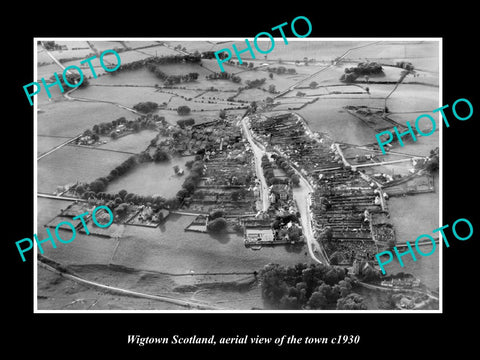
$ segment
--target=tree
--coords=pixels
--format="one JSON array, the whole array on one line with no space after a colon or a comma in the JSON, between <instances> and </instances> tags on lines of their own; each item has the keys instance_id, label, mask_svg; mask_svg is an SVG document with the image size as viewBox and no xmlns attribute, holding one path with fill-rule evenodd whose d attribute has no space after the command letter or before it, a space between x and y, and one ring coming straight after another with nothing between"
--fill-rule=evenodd
<instances>
[{"instance_id":1,"label":"tree","mask_svg":"<svg viewBox=\"0 0 480 360\"><path fill-rule=\"evenodd\" d=\"M225 119L226 117L226 110L222 109L221 111L220 109L219 116L221 119Z\"/></svg>"},{"instance_id":2,"label":"tree","mask_svg":"<svg viewBox=\"0 0 480 360\"><path fill-rule=\"evenodd\" d=\"M134 122L132 128L134 132L136 132L140 131L140 126L139 122Z\"/></svg>"},{"instance_id":3,"label":"tree","mask_svg":"<svg viewBox=\"0 0 480 360\"><path fill-rule=\"evenodd\" d=\"M333 286L334 285L345 278L345 272L343 268L337 267L332 267L325 275L324 279L326 283Z\"/></svg>"},{"instance_id":4,"label":"tree","mask_svg":"<svg viewBox=\"0 0 480 360\"><path fill-rule=\"evenodd\" d=\"M191 109L187 106L186 105L182 105L177 108L177 113L180 115L186 115L190 114Z\"/></svg>"},{"instance_id":5,"label":"tree","mask_svg":"<svg viewBox=\"0 0 480 360\"><path fill-rule=\"evenodd\" d=\"M105 183L97 179L91 183L90 183L89 187L92 192L97 193L105 190L106 187Z\"/></svg>"},{"instance_id":6,"label":"tree","mask_svg":"<svg viewBox=\"0 0 480 360\"><path fill-rule=\"evenodd\" d=\"M337 310L367 310L367 306L364 301L364 298L358 294L354 293L352 293L344 297L340 298L337 302Z\"/></svg>"},{"instance_id":7,"label":"tree","mask_svg":"<svg viewBox=\"0 0 480 360\"><path fill-rule=\"evenodd\" d=\"M153 157L153 160L156 162L162 162L170 160L168 154L164 151L158 148Z\"/></svg>"},{"instance_id":8,"label":"tree","mask_svg":"<svg viewBox=\"0 0 480 360\"><path fill-rule=\"evenodd\" d=\"M190 194L189 193L186 189L181 189L177 192L176 197L179 201L183 201L185 197L186 197Z\"/></svg>"},{"instance_id":9,"label":"tree","mask_svg":"<svg viewBox=\"0 0 480 360\"><path fill-rule=\"evenodd\" d=\"M207 224L207 229L209 232L218 233L219 233L225 230L226 229L228 224L226 220L222 217L218 218L217 218L212 221L209 221L208 226Z\"/></svg>"},{"instance_id":10,"label":"tree","mask_svg":"<svg viewBox=\"0 0 480 360\"><path fill-rule=\"evenodd\" d=\"M224 217L224 212L221 210L217 210L209 214L209 219L210 221L221 217Z\"/></svg>"},{"instance_id":11,"label":"tree","mask_svg":"<svg viewBox=\"0 0 480 360\"><path fill-rule=\"evenodd\" d=\"M286 294L280 299L279 304L279 309L287 310L290 309L300 309L299 302L297 298L298 297L287 295L289 294Z\"/></svg>"},{"instance_id":12,"label":"tree","mask_svg":"<svg viewBox=\"0 0 480 360\"><path fill-rule=\"evenodd\" d=\"M270 80L271 79L273 79L273 73L269 73Z\"/></svg>"},{"instance_id":13,"label":"tree","mask_svg":"<svg viewBox=\"0 0 480 360\"><path fill-rule=\"evenodd\" d=\"M115 215L117 215L121 216L125 215L129 207L127 203L121 203L116 206L114 212L115 210Z\"/></svg>"},{"instance_id":14,"label":"tree","mask_svg":"<svg viewBox=\"0 0 480 360\"><path fill-rule=\"evenodd\" d=\"M276 88L275 85L271 84L273 85L269 85L269 87L268 91L273 94L274 93L276 92Z\"/></svg>"},{"instance_id":15,"label":"tree","mask_svg":"<svg viewBox=\"0 0 480 360\"><path fill-rule=\"evenodd\" d=\"M327 306L328 302L326 296L322 293L318 292L314 292L307 303L307 306L311 309L323 309Z\"/></svg>"},{"instance_id":16,"label":"tree","mask_svg":"<svg viewBox=\"0 0 480 360\"><path fill-rule=\"evenodd\" d=\"M300 183L300 179L298 175L297 174L293 174L290 179L291 179L292 183L295 187L298 187Z\"/></svg>"},{"instance_id":17,"label":"tree","mask_svg":"<svg viewBox=\"0 0 480 360\"><path fill-rule=\"evenodd\" d=\"M158 108L158 104L157 103L148 101L149 102L141 102L133 106L133 109L143 113L149 113L157 109Z\"/></svg>"},{"instance_id":18,"label":"tree","mask_svg":"<svg viewBox=\"0 0 480 360\"><path fill-rule=\"evenodd\" d=\"M318 83L314 81L313 81L309 84L310 88L311 88L313 89L317 87L318 85Z\"/></svg>"},{"instance_id":19,"label":"tree","mask_svg":"<svg viewBox=\"0 0 480 360\"><path fill-rule=\"evenodd\" d=\"M123 189L119 191L118 194L122 199L126 199L125 198L128 192L125 190Z\"/></svg>"},{"instance_id":20,"label":"tree","mask_svg":"<svg viewBox=\"0 0 480 360\"><path fill-rule=\"evenodd\" d=\"M195 190L196 186L195 182L191 179L187 180L182 184L182 186L190 195Z\"/></svg>"},{"instance_id":21,"label":"tree","mask_svg":"<svg viewBox=\"0 0 480 360\"><path fill-rule=\"evenodd\" d=\"M85 191L85 187L82 185L77 185L75 189L76 192L80 195L82 195Z\"/></svg>"}]
</instances>

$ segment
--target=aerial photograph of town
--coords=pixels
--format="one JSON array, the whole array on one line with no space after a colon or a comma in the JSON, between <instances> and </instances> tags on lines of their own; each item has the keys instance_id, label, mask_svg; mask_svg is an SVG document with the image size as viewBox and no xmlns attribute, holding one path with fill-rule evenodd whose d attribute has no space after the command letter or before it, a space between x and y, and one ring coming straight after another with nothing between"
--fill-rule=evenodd
<instances>
[{"instance_id":1,"label":"aerial photograph of town","mask_svg":"<svg viewBox=\"0 0 480 360\"><path fill-rule=\"evenodd\" d=\"M274 311L436 311L440 310L442 262L439 249L429 256L393 258L381 271L376 254L386 251L406 251L420 234L432 234L437 244L442 240L431 230L440 227L440 114L431 112L441 106L441 40L434 38L358 38L291 38L286 45L280 37L270 53L244 51L237 57L233 48L246 49L245 38L111 38L36 38L34 43L36 54L36 82L43 85L34 100L36 113L36 233L40 240L53 236L71 241L44 242L36 257L36 309L42 311L247 311L251 312ZM404 134L401 138L394 136L381 147L376 135L390 131ZM431 114L437 125L425 120L407 132L421 114ZM428 240L417 247L427 254L433 247ZM100 206L112 211L97 211L95 219L91 212ZM268 38L257 43L267 49Z\"/></svg>"}]
</instances>

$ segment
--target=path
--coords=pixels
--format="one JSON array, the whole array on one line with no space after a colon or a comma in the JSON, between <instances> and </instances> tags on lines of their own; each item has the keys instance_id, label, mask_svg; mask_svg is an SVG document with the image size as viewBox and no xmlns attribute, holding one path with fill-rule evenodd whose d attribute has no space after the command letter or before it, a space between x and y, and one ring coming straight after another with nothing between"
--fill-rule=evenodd
<instances>
[{"instance_id":1,"label":"path","mask_svg":"<svg viewBox=\"0 0 480 360\"><path fill-rule=\"evenodd\" d=\"M275 99L282 96L287 93L293 90L300 84L316 76L320 73L329 69L332 67L336 66L339 61L340 61L353 50L369 46L374 45L381 42L382 41L376 41L376 42L358 46L350 49L340 56L334 59L331 64L321 69L320 70L309 75L308 76L292 85L285 90L278 94L273 97Z\"/></svg>"},{"instance_id":2,"label":"path","mask_svg":"<svg viewBox=\"0 0 480 360\"><path fill-rule=\"evenodd\" d=\"M111 293L123 295L150 299L169 303L188 308L195 308L205 310L221 310L221 308L197 302L189 301L168 296L162 295L153 295L120 288L102 284L88 280L69 274L60 271L38 260L38 265L63 277L84 285L101 289Z\"/></svg>"},{"instance_id":3,"label":"path","mask_svg":"<svg viewBox=\"0 0 480 360\"><path fill-rule=\"evenodd\" d=\"M45 153L44 153L38 157L37 156L37 161L48 155L66 145L74 141L82 136L82 134L80 134L73 138L69 139L63 143L59 145L58 145Z\"/></svg>"},{"instance_id":4,"label":"path","mask_svg":"<svg viewBox=\"0 0 480 360\"><path fill-rule=\"evenodd\" d=\"M300 219L302 226L303 234L306 241L308 250L310 255L313 260L321 264L328 264L329 262L322 249L315 238L312 226L312 219L310 207L311 194L313 190L307 180L299 173L298 174L300 178L300 183L299 187L293 189L293 195L297 205L300 215ZM315 255L317 253L321 260Z\"/></svg>"},{"instance_id":5,"label":"path","mask_svg":"<svg viewBox=\"0 0 480 360\"><path fill-rule=\"evenodd\" d=\"M426 295L431 298L438 301L439 299L438 297L432 294L428 291L424 291L413 289L406 289L395 287L388 287L376 285L371 284L359 281L358 283L362 286L368 289L375 290L387 291L400 292L414 292L419 294Z\"/></svg>"},{"instance_id":6,"label":"path","mask_svg":"<svg viewBox=\"0 0 480 360\"><path fill-rule=\"evenodd\" d=\"M58 195L48 194L37 192L37 197L40 197L54 199L60 200L75 201L79 201L86 202L87 200L79 198L70 197L62 196Z\"/></svg>"}]
</instances>

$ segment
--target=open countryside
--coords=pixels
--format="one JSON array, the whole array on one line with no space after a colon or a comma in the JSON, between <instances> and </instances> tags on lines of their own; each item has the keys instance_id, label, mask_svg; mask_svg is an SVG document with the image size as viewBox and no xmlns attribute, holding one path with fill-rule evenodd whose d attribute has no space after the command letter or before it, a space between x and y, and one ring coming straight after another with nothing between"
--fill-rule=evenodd
<instances>
[{"instance_id":1,"label":"open countryside","mask_svg":"<svg viewBox=\"0 0 480 360\"><path fill-rule=\"evenodd\" d=\"M47 237L46 228L54 229L57 223L104 204L114 212L114 223L105 230L94 226L89 218L90 236L80 230L74 242L48 247L38 256L37 305L39 310L256 310L438 310L440 261L438 253L411 262L406 256L404 268L396 260L386 267L387 275L381 275L374 254L399 246L439 226L439 130L414 142L405 137L405 147L394 141L383 156L374 135L395 126L404 131L407 123L439 106L439 44L437 40L376 41L331 39L294 40L263 57L229 60L221 73L213 53L236 42L151 40L147 41L66 41L62 39L37 42L37 81L62 72L64 68L111 48L121 56L121 65L114 73L95 67L99 78L87 77L81 86L61 93L56 85L51 87L51 99L42 90L35 98L37 113L37 233L40 240ZM115 57L104 56L106 64L115 65ZM58 230L64 239L69 237L67 228ZM84 75L90 74L87 63L83 65Z\"/></svg>"}]
</instances>

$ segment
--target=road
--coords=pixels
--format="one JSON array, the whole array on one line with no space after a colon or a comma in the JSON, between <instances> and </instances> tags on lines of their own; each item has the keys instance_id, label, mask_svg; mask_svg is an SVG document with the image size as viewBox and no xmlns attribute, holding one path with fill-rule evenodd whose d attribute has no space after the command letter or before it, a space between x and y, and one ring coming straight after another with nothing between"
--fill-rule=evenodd
<instances>
[{"instance_id":1,"label":"road","mask_svg":"<svg viewBox=\"0 0 480 360\"><path fill-rule=\"evenodd\" d=\"M301 173L297 172L300 178L300 183L299 187L293 188L293 195L300 213L302 229L309 253L312 259L318 263L323 264L328 264L328 261L324 255L323 250L315 239L313 231L309 200L310 198L309 194L314 191L308 182ZM270 203L268 195L268 187L261 166L261 159L264 154L268 154L253 138L248 125L249 117L245 117L241 120L245 135L251 146L254 153L257 177L261 180L261 190L264 212L268 209Z\"/></svg>"},{"instance_id":2,"label":"road","mask_svg":"<svg viewBox=\"0 0 480 360\"><path fill-rule=\"evenodd\" d=\"M313 260L321 264L329 264L320 246L316 240L313 232L311 212L310 213L309 204L310 194L313 190L307 180L300 174L300 183L299 187L293 188L293 195L300 213L300 217L303 233L307 246L310 255Z\"/></svg>"},{"instance_id":3,"label":"road","mask_svg":"<svg viewBox=\"0 0 480 360\"><path fill-rule=\"evenodd\" d=\"M306 81L316 76L320 73L329 69L332 67L336 66L339 61L340 61L353 50L365 47L374 45L381 42L382 41L375 41L377 42L370 43L349 49L345 53L333 60L332 64L322 68L318 71L311 74L292 85L285 90L278 94L273 97L275 99L284 95L289 92L294 90L297 86Z\"/></svg>"},{"instance_id":4,"label":"road","mask_svg":"<svg viewBox=\"0 0 480 360\"><path fill-rule=\"evenodd\" d=\"M255 168L257 177L260 181L260 189L262 200L262 211L266 212L270 205L269 195L268 190L268 186L265 179L261 165L261 160L262 156L266 153L265 149L261 149L260 147L253 138L248 125L249 119L247 116L242 119L242 124L244 131L244 133L251 147L254 154L255 160Z\"/></svg>"}]
</instances>

